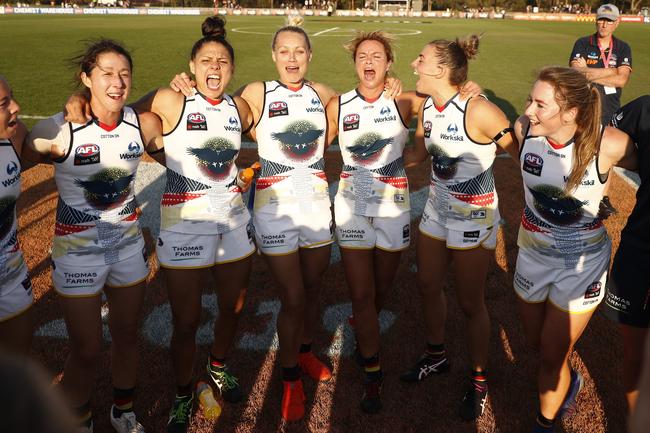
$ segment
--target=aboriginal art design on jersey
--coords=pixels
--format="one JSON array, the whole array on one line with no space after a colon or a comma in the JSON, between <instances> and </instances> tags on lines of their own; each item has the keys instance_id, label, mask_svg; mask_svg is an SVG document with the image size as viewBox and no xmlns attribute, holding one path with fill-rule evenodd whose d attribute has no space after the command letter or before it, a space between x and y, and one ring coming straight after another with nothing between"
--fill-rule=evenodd
<instances>
[{"instance_id":1,"label":"aboriginal art design on jersey","mask_svg":"<svg viewBox=\"0 0 650 433\"><path fill-rule=\"evenodd\" d=\"M362 135L355 140L352 146L347 149L351 154L353 160L357 163L363 165L371 165L380 158L384 149L394 141L393 137L383 138L381 135L374 132L370 132Z\"/></svg>"},{"instance_id":2,"label":"aboriginal art design on jersey","mask_svg":"<svg viewBox=\"0 0 650 433\"><path fill-rule=\"evenodd\" d=\"M486 206L492 204L495 198L495 186L493 172L493 166L490 166L489 168L477 176L464 182L448 185L449 190L451 195L457 199L469 204L481 206Z\"/></svg>"},{"instance_id":3,"label":"aboriginal art design on jersey","mask_svg":"<svg viewBox=\"0 0 650 433\"><path fill-rule=\"evenodd\" d=\"M583 214L583 207L585 203L575 198L559 187L547 184L539 184L528 188L533 197L535 210L543 217L551 223L561 226L566 226L574 224L582 218Z\"/></svg>"},{"instance_id":4,"label":"aboriginal art design on jersey","mask_svg":"<svg viewBox=\"0 0 650 433\"><path fill-rule=\"evenodd\" d=\"M195 148L191 147L187 149L187 153L195 157L198 167L205 176L214 181L221 181L230 175L231 168L238 154L238 151L235 146L230 140L219 137L212 137L205 141L201 147Z\"/></svg>"},{"instance_id":5,"label":"aboriginal art design on jersey","mask_svg":"<svg viewBox=\"0 0 650 433\"><path fill-rule=\"evenodd\" d=\"M280 148L285 156L291 160L300 162L307 160L314 156L318 149L318 140L324 133L324 129L318 129L312 122L305 120L300 120L289 123L286 127L284 131L280 132L272 133L271 137L275 140L280 142Z\"/></svg>"},{"instance_id":6,"label":"aboriginal art design on jersey","mask_svg":"<svg viewBox=\"0 0 650 433\"><path fill-rule=\"evenodd\" d=\"M103 169L91 176L86 181L79 179L75 179L75 184L84 190L84 196L87 202L94 208L100 210L105 210L117 208L126 200L130 193L130 186L135 174L130 174L127 170L120 168L111 167Z\"/></svg>"},{"instance_id":7,"label":"aboriginal art design on jersey","mask_svg":"<svg viewBox=\"0 0 650 433\"><path fill-rule=\"evenodd\" d=\"M462 157L451 157L439 146L432 143L428 145L427 149L432 158L432 170L438 178L446 180L454 177L457 171L457 165L462 159Z\"/></svg>"},{"instance_id":8,"label":"aboriginal art design on jersey","mask_svg":"<svg viewBox=\"0 0 650 433\"><path fill-rule=\"evenodd\" d=\"M2 239L9 233L13 226L14 220L16 201L16 197L10 196L0 198L0 239Z\"/></svg>"},{"instance_id":9,"label":"aboriginal art design on jersey","mask_svg":"<svg viewBox=\"0 0 650 433\"><path fill-rule=\"evenodd\" d=\"M285 165L260 158L261 170L258 178L256 182L256 188L261 190L266 188L289 177L288 175L282 175L296 168ZM321 172L324 170L324 159L322 158L307 167L309 168L322 171L313 174L324 179L325 179L325 175Z\"/></svg>"}]
</instances>

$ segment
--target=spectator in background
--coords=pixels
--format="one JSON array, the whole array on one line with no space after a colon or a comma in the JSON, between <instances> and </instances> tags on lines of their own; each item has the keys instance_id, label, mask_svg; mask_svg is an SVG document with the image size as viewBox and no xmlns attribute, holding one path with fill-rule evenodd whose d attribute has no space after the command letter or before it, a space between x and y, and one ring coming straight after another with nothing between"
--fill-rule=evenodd
<instances>
[{"instance_id":1,"label":"spectator in background","mask_svg":"<svg viewBox=\"0 0 650 433\"><path fill-rule=\"evenodd\" d=\"M620 16L618 8L612 4L605 4L598 8L596 16L596 33L579 39L575 43L570 58L570 66L583 73L587 79L594 83L601 94L602 112L602 124L607 125L616 111L620 106L620 98L623 88L627 83L632 70L632 61L631 50L628 44L612 35L620 23Z\"/></svg>"},{"instance_id":2,"label":"spectator in background","mask_svg":"<svg viewBox=\"0 0 650 433\"><path fill-rule=\"evenodd\" d=\"M623 88L627 83L632 70L632 62L631 49L627 43L614 37L613 34L620 22L620 14L618 8L612 4L604 4L597 9L596 18L596 33L578 39L575 43L569 60L570 66L584 74L587 79L594 83L600 94L602 110L601 121L602 125L608 125L613 115L620 107L620 98ZM608 182L601 206L605 217L618 211L610 203L607 193L609 186Z\"/></svg>"}]
</instances>

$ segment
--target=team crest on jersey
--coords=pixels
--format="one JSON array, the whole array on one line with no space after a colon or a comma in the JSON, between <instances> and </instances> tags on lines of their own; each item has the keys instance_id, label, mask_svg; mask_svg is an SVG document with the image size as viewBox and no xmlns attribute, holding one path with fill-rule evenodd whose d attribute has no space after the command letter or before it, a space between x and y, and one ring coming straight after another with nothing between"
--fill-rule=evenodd
<instances>
[{"instance_id":1,"label":"team crest on jersey","mask_svg":"<svg viewBox=\"0 0 650 433\"><path fill-rule=\"evenodd\" d=\"M423 123L424 135L425 138L430 138L431 134L432 126L432 122L427 120Z\"/></svg>"},{"instance_id":2,"label":"team crest on jersey","mask_svg":"<svg viewBox=\"0 0 650 433\"><path fill-rule=\"evenodd\" d=\"M522 168L526 172L536 176L541 176L544 161L542 157L536 154L532 153L526 153L524 156L524 160Z\"/></svg>"},{"instance_id":3,"label":"team crest on jersey","mask_svg":"<svg viewBox=\"0 0 650 433\"><path fill-rule=\"evenodd\" d=\"M84 144L79 146L75 149L74 164L76 166L94 164L100 163L100 149L98 145L94 144Z\"/></svg>"},{"instance_id":4,"label":"team crest on jersey","mask_svg":"<svg viewBox=\"0 0 650 433\"><path fill-rule=\"evenodd\" d=\"M343 117L343 131L347 131L360 129L359 128L360 120L360 116L357 114L349 114Z\"/></svg>"},{"instance_id":5,"label":"team crest on jersey","mask_svg":"<svg viewBox=\"0 0 650 433\"><path fill-rule=\"evenodd\" d=\"M207 126L207 121L205 117L202 113L192 113L188 114L187 119L187 130L200 130L204 131L208 129Z\"/></svg>"},{"instance_id":6,"label":"team crest on jersey","mask_svg":"<svg viewBox=\"0 0 650 433\"><path fill-rule=\"evenodd\" d=\"M15 175L16 174L18 170L18 166L16 162L14 161L10 161L7 166L6 170L8 175L11 176Z\"/></svg>"},{"instance_id":7,"label":"team crest on jersey","mask_svg":"<svg viewBox=\"0 0 650 433\"><path fill-rule=\"evenodd\" d=\"M8 234L10 230L13 225L14 211L16 203L16 197L4 197L0 198L0 239L2 239Z\"/></svg>"},{"instance_id":8,"label":"team crest on jersey","mask_svg":"<svg viewBox=\"0 0 650 433\"><path fill-rule=\"evenodd\" d=\"M540 184L528 189L534 198L534 206L541 216L552 223L557 225L566 226L576 222L582 217L583 213L582 207L585 203L568 194L562 189L552 185L546 184Z\"/></svg>"},{"instance_id":9,"label":"team crest on jersey","mask_svg":"<svg viewBox=\"0 0 650 433\"><path fill-rule=\"evenodd\" d=\"M224 125L224 129L227 131L240 133L241 132L241 128L239 126L239 122L236 117L232 116L231 115L229 119L227 125Z\"/></svg>"},{"instance_id":10,"label":"team crest on jersey","mask_svg":"<svg viewBox=\"0 0 650 433\"><path fill-rule=\"evenodd\" d=\"M309 113L314 112L319 112L324 113L324 110L319 99L316 97L312 97L311 102L312 107L307 107L305 111Z\"/></svg>"},{"instance_id":11,"label":"team crest on jersey","mask_svg":"<svg viewBox=\"0 0 650 433\"><path fill-rule=\"evenodd\" d=\"M600 295L602 286L603 285L599 282L593 282L593 283L589 285L584 295L584 298L587 299L596 298Z\"/></svg>"},{"instance_id":12,"label":"team crest on jersey","mask_svg":"<svg viewBox=\"0 0 650 433\"><path fill-rule=\"evenodd\" d=\"M458 135L459 128L458 127L455 123L450 123L447 128L446 133L441 131L440 135L440 139L444 140L457 141L464 141L464 139L463 135Z\"/></svg>"},{"instance_id":13,"label":"team crest on jersey","mask_svg":"<svg viewBox=\"0 0 650 433\"><path fill-rule=\"evenodd\" d=\"M104 210L116 208L120 206L126 199L129 195L131 185L134 175L121 168L112 167L103 169L88 178L88 180L75 179L75 184L84 190L84 196L87 202L95 209Z\"/></svg>"},{"instance_id":14,"label":"team crest on jersey","mask_svg":"<svg viewBox=\"0 0 650 433\"><path fill-rule=\"evenodd\" d=\"M269 112L269 118L272 118L278 116L285 116L289 114L288 111L288 105L283 101L277 101L269 104L268 108Z\"/></svg>"},{"instance_id":15,"label":"team crest on jersey","mask_svg":"<svg viewBox=\"0 0 650 433\"><path fill-rule=\"evenodd\" d=\"M457 165L462 159L462 157L451 157L440 147L434 144L429 144L427 149L432 158L432 170L439 179L450 179L454 177L457 171Z\"/></svg>"},{"instance_id":16,"label":"team crest on jersey","mask_svg":"<svg viewBox=\"0 0 650 433\"><path fill-rule=\"evenodd\" d=\"M285 156L294 161L304 161L315 155L318 149L318 142L324 133L324 129L319 129L311 122L305 120L301 120L290 123L283 132L272 133L270 137L280 142L280 147Z\"/></svg>"},{"instance_id":17,"label":"team crest on jersey","mask_svg":"<svg viewBox=\"0 0 650 433\"><path fill-rule=\"evenodd\" d=\"M393 137L384 138L380 135L374 132L370 132L362 135L355 140L354 144L347 149L351 154L353 160L362 165L368 165L378 160L380 157L385 147L393 142Z\"/></svg>"},{"instance_id":18,"label":"team crest on jersey","mask_svg":"<svg viewBox=\"0 0 650 433\"><path fill-rule=\"evenodd\" d=\"M391 109L387 106L383 106L380 110L380 115L383 117L375 118L374 121L376 123L381 123L398 120L397 119L396 115L392 114L390 113L392 113Z\"/></svg>"},{"instance_id":19,"label":"team crest on jersey","mask_svg":"<svg viewBox=\"0 0 650 433\"><path fill-rule=\"evenodd\" d=\"M220 181L229 176L232 164L237 156L238 152L233 143L224 138L218 137L214 137L205 141L201 147L195 148L188 148L187 153L195 157L198 166L200 170L205 176L214 181Z\"/></svg>"},{"instance_id":20,"label":"team crest on jersey","mask_svg":"<svg viewBox=\"0 0 650 433\"><path fill-rule=\"evenodd\" d=\"M123 153L120 153L120 159L125 160L130 160L139 159L143 154L142 148L140 144L136 142L130 142L127 147L127 152Z\"/></svg>"}]
</instances>

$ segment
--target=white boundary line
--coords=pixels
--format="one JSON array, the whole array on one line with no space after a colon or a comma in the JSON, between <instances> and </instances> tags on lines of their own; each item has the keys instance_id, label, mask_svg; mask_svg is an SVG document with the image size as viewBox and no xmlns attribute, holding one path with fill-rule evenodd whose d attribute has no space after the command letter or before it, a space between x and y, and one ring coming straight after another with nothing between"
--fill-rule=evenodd
<instances>
[{"instance_id":1,"label":"white boundary line","mask_svg":"<svg viewBox=\"0 0 650 433\"><path fill-rule=\"evenodd\" d=\"M18 115L19 119L45 119L49 117L49 116L28 115L24 115L20 114Z\"/></svg>"},{"instance_id":2,"label":"white boundary line","mask_svg":"<svg viewBox=\"0 0 650 433\"><path fill-rule=\"evenodd\" d=\"M326 33L332 31L337 30L340 28L338 27L334 27L316 33L311 36L319 36Z\"/></svg>"}]
</instances>

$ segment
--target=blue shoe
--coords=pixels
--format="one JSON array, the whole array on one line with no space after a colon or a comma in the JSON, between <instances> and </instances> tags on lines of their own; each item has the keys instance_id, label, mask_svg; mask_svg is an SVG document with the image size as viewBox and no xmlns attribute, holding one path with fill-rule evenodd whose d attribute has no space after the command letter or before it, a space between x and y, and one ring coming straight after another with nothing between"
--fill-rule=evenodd
<instances>
[{"instance_id":1,"label":"blue shoe","mask_svg":"<svg viewBox=\"0 0 650 433\"><path fill-rule=\"evenodd\" d=\"M558 413L557 418L564 419L572 416L577 410L577 395L581 390L584 384L584 380L580 373L574 370L571 370L570 385L569 389L562 405Z\"/></svg>"}]
</instances>

